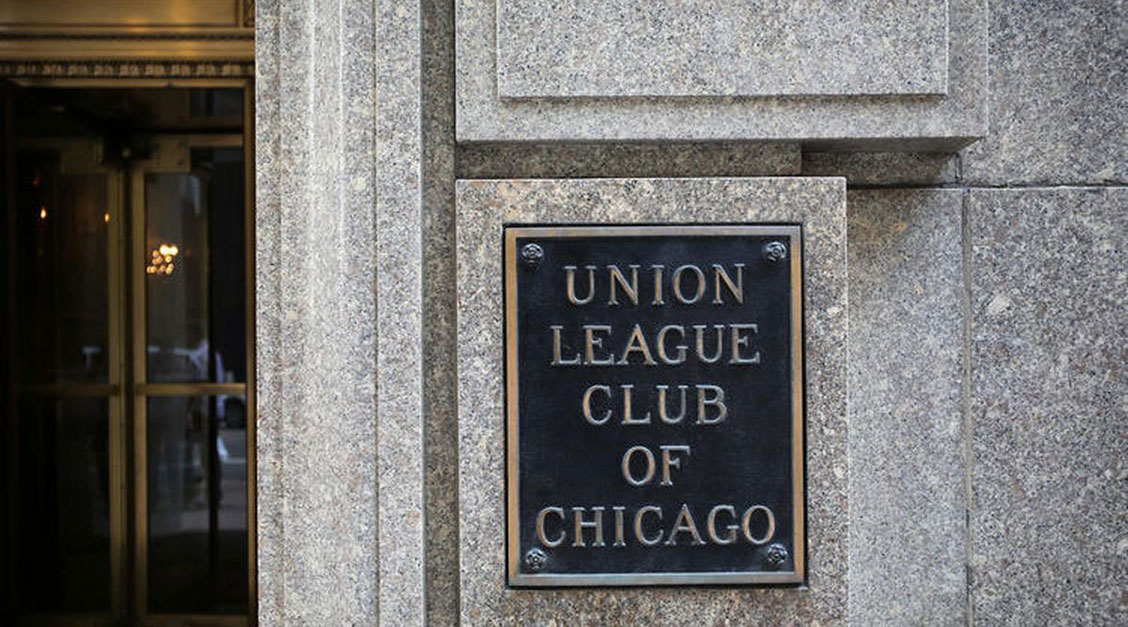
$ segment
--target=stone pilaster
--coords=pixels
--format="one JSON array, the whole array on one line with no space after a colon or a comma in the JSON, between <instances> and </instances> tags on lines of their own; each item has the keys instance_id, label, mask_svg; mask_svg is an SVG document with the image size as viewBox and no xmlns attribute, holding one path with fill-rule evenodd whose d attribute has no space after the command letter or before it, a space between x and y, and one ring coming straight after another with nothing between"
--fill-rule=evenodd
<instances>
[{"instance_id":1,"label":"stone pilaster","mask_svg":"<svg viewBox=\"0 0 1128 627\"><path fill-rule=\"evenodd\" d=\"M258 3L256 18L256 167L259 619L264 624L421 624L423 613L423 539L421 345L421 239L418 3L374 3L370 1L267 0Z\"/></svg>"}]
</instances>

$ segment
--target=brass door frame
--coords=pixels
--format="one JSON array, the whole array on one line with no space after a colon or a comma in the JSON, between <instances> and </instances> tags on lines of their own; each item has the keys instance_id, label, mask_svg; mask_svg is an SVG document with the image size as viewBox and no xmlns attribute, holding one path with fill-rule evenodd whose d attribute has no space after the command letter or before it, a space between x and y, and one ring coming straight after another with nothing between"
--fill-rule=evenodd
<instances>
[{"instance_id":1,"label":"brass door frame","mask_svg":"<svg viewBox=\"0 0 1128 627\"><path fill-rule=\"evenodd\" d=\"M148 173L171 170L151 161L133 163L128 172L119 171L115 211L111 209L111 239L108 243L108 257L113 258L110 276L109 384L80 389L72 385L64 392L61 386L33 386L38 391L80 395L116 393L117 403L111 403L110 421L111 495L118 495L117 508L111 501L111 616L68 615L27 616L38 624L97 625L110 624L132 614L141 625L203 625L240 626L257 624L257 489L255 317L254 91L252 79L183 79L11 78L14 84L26 87L75 88L173 87L236 88L243 89L243 127L241 135L202 134L174 136L198 147L243 146L244 194L246 381L242 383L148 383L145 379L145 302L144 176ZM247 616L199 614L149 614L147 604L147 501L145 402L151 396L241 394L245 397L247 508ZM9 236L14 238L14 192L10 166L7 173ZM9 297L14 296L14 251L9 241ZM133 612L126 611L126 587L133 578ZM9 454L9 481L16 481L17 459ZM9 421L11 449L15 449L16 419ZM132 435L134 459L128 459L126 445ZM15 151L10 140L6 148L9 165ZM132 363L122 355L123 350L132 351ZM4 115L11 116L11 100L7 101ZM12 346L9 357L10 367L17 353ZM13 527L11 542L18 541ZM133 517L127 514L132 500ZM131 192L126 206L126 188ZM125 479L131 473L132 487ZM15 393L10 398L14 410ZM5 127L11 129L10 116ZM132 417L126 410L132 405Z\"/></svg>"},{"instance_id":2,"label":"brass door frame","mask_svg":"<svg viewBox=\"0 0 1128 627\"><path fill-rule=\"evenodd\" d=\"M197 147L246 147L243 135L200 135L153 136L158 147L155 157L132 164L130 175L130 217L131 225L129 279L131 286L132 383L134 522L135 614L143 625L190 624L229 625L248 625L247 617L239 617L201 614L152 614L148 608L148 463L147 402L150 397L171 396L197 396L217 394L250 395L251 381L239 383L187 382L151 383L147 382L146 293L147 280L143 262L146 258L145 189L146 175L158 173L187 173L190 168L190 150ZM253 413L247 400L248 539L252 534L250 510L253 502L251 467L251 425ZM182 152L182 159L171 158L170 151ZM253 552L248 558L248 571L252 570ZM249 205L244 214L254 214ZM251 379L250 360L247 379ZM248 587L248 607L251 598ZM248 241L246 248L254 249Z\"/></svg>"}]
</instances>

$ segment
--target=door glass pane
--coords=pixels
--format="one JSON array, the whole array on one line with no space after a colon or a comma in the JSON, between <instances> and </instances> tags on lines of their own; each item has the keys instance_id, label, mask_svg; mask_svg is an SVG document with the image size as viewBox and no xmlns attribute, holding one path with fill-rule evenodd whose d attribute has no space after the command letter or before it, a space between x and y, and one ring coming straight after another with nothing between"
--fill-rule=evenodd
<instances>
[{"instance_id":1,"label":"door glass pane","mask_svg":"<svg viewBox=\"0 0 1128 627\"><path fill-rule=\"evenodd\" d=\"M243 165L242 148L192 149L190 173L147 173L145 180L146 235L145 239L147 375L149 382L191 381L236 382L246 381Z\"/></svg>"},{"instance_id":2,"label":"door glass pane","mask_svg":"<svg viewBox=\"0 0 1128 627\"><path fill-rule=\"evenodd\" d=\"M147 438L148 476L148 566L150 610L155 613L239 613L247 611L247 465L245 397L220 395L216 396L165 396L148 398Z\"/></svg>"},{"instance_id":3,"label":"door glass pane","mask_svg":"<svg viewBox=\"0 0 1128 627\"><path fill-rule=\"evenodd\" d=\"M8 83L4 99L8 150L2 182L6 218L0 222L0 276L5 307L0 366L0 484L3 488L3 583L0 587L0 625L29 616L63 622L76 617L55 614L88 613L98 624L138 622L138 601L155 613L247 615L248 547L246 408L243 396L145 397L146 413L133 414L134 405L116 396L133 388L85 385L118 383L123 375L154 382L247 382L245 151L232 140L244 134L244 91L240 88L156 88L18 87ZM138 600L132 591L144 576L149 596ZM109 430L110 407L126 428ZM137 202L144 211L134 219L130 212ZM138 261L144 288L136 290ZM148 458L133 457L141 445ZM132 258L143 247L143 260Z\"/></svg>"},{"instance_id":4,"label":"door glass pane","mask_svg":"<svg viewBox=\"0 0 1128 627\"><path fill-rule=\"evenodd\" d=\"M104 397L55 399L26 398L19 404L16 455L17 478L14 499L17 564L15 581L20 612L83 612L108 611L110 602L110 550L108 428L108 403Z\"/></svg>"},{"instance_id":5,"label":"door glass pane","mask_svg":"<svg viewBox=\"0 0 1128 627\"><path fill-rule=\"evenodd\" d=\"M16 197L15 218L16 295L15 328L11 336L17 365L14 373L24 382L106 382L108 370L108 277L107 254L109 204L107 175L69 172L61 164L59 149L49 150L19 150L15 162Z\"/></svg>"}]
</instances>

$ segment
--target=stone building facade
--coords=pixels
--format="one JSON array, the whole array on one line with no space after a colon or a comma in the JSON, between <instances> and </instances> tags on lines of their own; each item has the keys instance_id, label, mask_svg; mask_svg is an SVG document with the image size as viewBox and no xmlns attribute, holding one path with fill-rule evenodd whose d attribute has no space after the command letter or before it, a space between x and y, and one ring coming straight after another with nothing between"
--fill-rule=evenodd
<instances>
[{"instance_id":1,"label":"stone building facade","mask_svg":"<svg viewBox=\"0 0 1128 627\"><path fill-rule=\"evenodd\" d=\"M928 1L779 3L491 0L404 2L259 0L254 5L254 181L257 446L257 621L263 625L592 624L1115 625L1128 621L1128 337L1124 312L1128 296L1128 21L1119 2ZM800 588L706 587L511 589L505 583L500 282L488 260L500 258L500 224L771 221L812 216L808 185L838 185L845 207L826 236L841 256L808 260L807 274L829 296L807 303L808 415L809 585ZM734 214L765 185L787 185L774 208ZM8 75L36 74L27 60L0 65Z\"/></svg>"}]
</instances>

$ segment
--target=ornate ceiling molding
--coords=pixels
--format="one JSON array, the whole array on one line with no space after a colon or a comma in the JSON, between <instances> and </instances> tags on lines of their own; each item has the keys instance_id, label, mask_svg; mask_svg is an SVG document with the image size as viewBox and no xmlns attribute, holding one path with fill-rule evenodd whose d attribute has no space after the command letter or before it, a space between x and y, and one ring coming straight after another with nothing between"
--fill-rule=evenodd
<instances>
[{"instance_id":1,"label":"ornate ceiling molding","mask_svg":"<svg viewBox=\"0 0 1128 627\"><path fill-rule=\"evenodd\" d=\"M254 61L159 61L85 60L32 60L8 61L0 60L0 76L16 78L129 78L143 79L152 78L245 78L254 76Z\"/></svg>"},{"instance_id":2,"label":"ornate ceiling molding","mask_svg":"<svg viewBox=\"0 0 1128 627\"><path fill-rule=\"evenodd\" d=\"M138 78L183 78L248 77L254 75L254 0L231 0L230 21L225 24L217 17L206 25L180 24L166 20L149 22L116 22L117 16L105 23L89 24L54 23L46 16L34 14L25 17L27 21L0 24L0 75L9 77ZM158 11L151 14L156 21L162 13Z\"/></svg>"}]
</instances>

